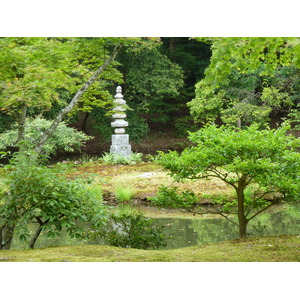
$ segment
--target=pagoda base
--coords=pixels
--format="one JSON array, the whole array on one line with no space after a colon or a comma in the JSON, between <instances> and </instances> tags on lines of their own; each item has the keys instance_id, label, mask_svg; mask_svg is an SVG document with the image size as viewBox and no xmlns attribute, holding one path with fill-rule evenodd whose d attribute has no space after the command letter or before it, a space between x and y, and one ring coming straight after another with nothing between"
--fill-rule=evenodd
<instances>
[{"instance_id":1,"label":"pagoda base","mask_svg":"<svg viewBox=\"0 0 300 300\"><path fill-rule=\"evenodd\" d=\"M113 134L112 137L112 144L110 148L110 153L116 155L124 157L128 157L131 156L132 152L131 150L131 146L129 143L129 135L127 134Z\"/></svg>"}]
</instances>

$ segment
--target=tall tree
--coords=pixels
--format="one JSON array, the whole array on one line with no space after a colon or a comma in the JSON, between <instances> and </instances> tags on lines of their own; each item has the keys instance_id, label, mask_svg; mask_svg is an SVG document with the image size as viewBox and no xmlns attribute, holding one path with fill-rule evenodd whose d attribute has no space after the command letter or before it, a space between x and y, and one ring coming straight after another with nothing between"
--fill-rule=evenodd
<instances>
[{"instance_id":1,"label":"tall tree","mask_svg":"<svg viewBox=\"0 0 300 300\"><path fill-rule=\"evenodd\" d=\"M167 55L172 62L178 64L182 68L184 76L184 86L180 90L180 94L178 97L184 104L188 101L192 100L195 96L195 84L204 77L204 72L208 65L211 56L211 52L210 45L200 41L186 37L162 37L163 47L163 53Z\"/></svg>"},{"instance_id":2,"label":"tall tree","mask_svg":"<svg viewBox=\"0 0 300 300\"><path fill-rule=\"evenodd\" d=\"M40 140L36 146L36 151L40 152L43 145L51 135L58 125L68 113L74 109L80 99L92 84L96 82L100 75L106 78L121 81L120 73L112 66L114 60L116 56L126 39L108 38L97 38L93 39L75 38L66 39L54 38L4 38L0 40L0 75L2 86L0 93L0 103L1 109L10 114L14 115L19 126L19 140L24 139L24 130L26 117L30 110L35 112L50 109L54 103L58 103L63 107L55 118L50 128L42 135ZM73 94L72 98L64 101L59 97L61 89L69 91L70 96Z\"/></svg>"}]
</instances>

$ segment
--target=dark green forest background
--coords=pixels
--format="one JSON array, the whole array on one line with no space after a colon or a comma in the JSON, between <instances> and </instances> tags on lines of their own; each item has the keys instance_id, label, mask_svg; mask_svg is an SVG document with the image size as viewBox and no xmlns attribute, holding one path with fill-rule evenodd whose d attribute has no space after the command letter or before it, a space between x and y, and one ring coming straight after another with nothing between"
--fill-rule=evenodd
<instances>
[{"instance_id":1,"label":"dark green forest background","mask_svg":"<svg viewBox=\"0 0 300 300\"><path fill-rule=\"evenodd\" d=\"M121 85L124 98L131 110L127 110L127 119L129 126L126 131L130 135L130 139L135 142L139 142L143 138L150 135L167 132L180 137L186 137L186 129L193 130L197 128L186 104L195 97L195 84L204 77L204 73L205 69L209 64L211 54L210 45L185 37L171 38L161 38L161 42L149 47L138 46L139 49L128 47L123 47L116 60L121 64L117 67L123 75L124 81ZM105 142L109 141L112 133L110 124L111 118L107 113L107 109L102 107L94 107L91 111L79 113L76 117L75 121L73 125L89 134L99 136L101 140ZM116 85L112 84L109 88L111 94L114 95Z\"/></svg>"},{"instance_id":2,"label":"dark green forest background","mask_svg":"<svg viewBox=\"0 0 300 300\"><path fill-rule=\"evenodd\" d=\"M234 124L239 127L247 126L255 122L268 123L274 128L286 119L291 120L294 127L299 123L300 88L299 55L299 38L200 38L178 37L144 38L131 38L128 43L125 38L60 38L49 38L45 40L37 38L4 38L0 40L1 56L0 63L3 88L0 92L1 107L0 116L0 133L9 130L22 114L22 109L26 106L26 117L40 116L52 121L57 114L70 100L89 72L93 71L113 50L115 44L123 41L124 45L101 79L86 92L76 107L65 120L68 125L94 137L85 147L84 152L99 154L107 149L112 132L110 113L117 85L121 85L123 94L129 108L126 113L129 126L126 131L137 148L147 138L163 137L167 143L168 138L186 138L189 131L194 132L207 122L222 124ZM158 142L153 150L160 150L161 146Z\"/></svg>"}]
</instances>

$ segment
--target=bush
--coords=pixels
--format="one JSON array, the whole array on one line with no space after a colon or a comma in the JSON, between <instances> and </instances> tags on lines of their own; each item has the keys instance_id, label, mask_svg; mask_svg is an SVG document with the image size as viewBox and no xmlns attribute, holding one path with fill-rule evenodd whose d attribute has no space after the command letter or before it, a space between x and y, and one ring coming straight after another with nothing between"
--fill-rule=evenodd
<instances>
[{"instance_id":1,"label":"bush","mask_svg":"<svg viewBox=\"0 0 300 300\"><path fill-rule=\"evenodd\" d=\"M154 205L162 207L181 208L189 208L193 206L198 202L198 198L195 195L191 190L187 190L180 193L177 187L173 187L161 186L158 191L155 197L149 197L150 200Z\"/></svg>"},{"instance_id":2,"label":"bush","mask_svg":"<svg viewBox=\"0 0 300 300\"><path fill-rule=\"evenodd\" d=\"M149 132L150 130L148 125L146 119L142 118L143 117L138 116L138 110L139 109L135 108L133 110L129 110L126 112L127 116L127 120L129 124L130 125L126 128L126 132L130 135L130 140L136 143L139 143L141 139L145 138Z\"/></svg>"},{"instance_id":3,"label":"bush","mask_svg":"<svg viewBox=\"0 0 300 300\"><path fill-rule=\"evenodd\" d=\"M94 232L90 233L89 237L94 240L98 237L103 238L105 242L113 246L128 248L148 249L150 248L154 249L158 249L166 246L166 238L164 234L162 234L163 227L157 226L152 225L154 220L145 217L139 212L130 213L126 212L124 213L116 214L112 214L110 217L111 224Z\"/></svg>"},{"instance_id":4,"label":"bush","mask_svg":"<svg viewBox=\"0 0 300 300\"><path fill-rule=\"evenodd\" d=\"M82 237L83 227L81 222L91 222L95 228L103 225L106 220L106 212L102 200L102 192L97 186L93 186L84 181L79 179L73 180L68 180L61 174L51 169L32 161L29 153L22 153L17 155L13 161L12 169L7 178L7 185L9 192L5 195L4 202L0 207L0 228L4 226L16 229L15 234L22 240L26 242L30 235L27 225L34 222L39 225L37 230L30 242L30 246L32 249L40 233L44 230L49 237L59 236L62 229L65 228L70 236L78 238Z\"/></svg>"},{"instance_id":5,"label":"bush","mask_svg":"<svg viewBox=\"0 0 300 300\"><path fill-rule=\"evenodd\" d=\"M104 155L99 159L100 161L110 165L123 164L128 164L132 165L142 162L142 153L132 153L129 157L125 157L109 153L104 153Z\"/></svg>"},{"instance_id":6,"label":"bush","mask_svg":"<svg viewBox=\"0 0 300 300\"><path fill-rule=\"evenodd\" d=\"M71 152L82 147L84 142L91 138L84 133L76 130L76 129L69 127L62 121L54 132L51 138L47 140L47 141L43 148L43 153L47 155L54 154L59 150L63 150L69 152ZM49 128L52 122L41 117L37 117L34 119L26 119L25 136L25 140L27 141L27 145L31 144L35 145L38 140L43 133ZM4 149L9 146L17 146L18 131L16 125L10 130L0 134L0 149Z\"/></svg>"}]
</instances>

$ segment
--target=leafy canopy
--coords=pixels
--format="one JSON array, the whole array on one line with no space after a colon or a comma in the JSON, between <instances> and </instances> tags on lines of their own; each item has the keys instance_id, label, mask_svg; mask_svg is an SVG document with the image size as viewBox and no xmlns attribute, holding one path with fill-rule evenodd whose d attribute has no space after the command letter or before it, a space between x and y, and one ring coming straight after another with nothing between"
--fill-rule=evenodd
<instances>
[{"instance_id":1,"label":"leafy canopy","mask_svg":"<svg viewBox=\"0 0 300 300\"><path fill-rule=\"evenodd\" d=\"M297 101L300 91L298 82L299 82L300 53L298 40L294 38L286 38L276 37L272 38L256 37L248 38L213 38L209 40L212 50L212 55L209 67L205 70L205 78L196 84L196 96L189 104L193 116L200 121L216 120L219 116L226 123L234 123L240 120L247 124L255 122L265 122L268 118L271 112L275 112L279 111L287 113L297 106Z\"/></svg>"},{"instance_id":2,"label":"leafy canopy","mask_svg":"<svg viewBox=\"0 0 300 300\"><path fill-rule=\"evenodd\" d=\"M268 190L281 192L283 197L292 199L298 196L296 192L299 190L300 172L300 153L296 150L300 145L300 140L286 133L290 127L285 125L277 129L267 129L259 130L258 124L254 124L243 130L235 131L231 126L223 126L219 127L210 124L195 133L191 133L189 138L194 145L186 149L180 154L174 151L167 153L160 153L157 159L166 169L170 170L171 174L174 178L179 180L185 178L193 179L214 177L218 177L233 186L237 186L237 184L242 177L246 178L248 184L253 183L257 183L260 187Z\"/></svg>"},{"instance_id":3,"label":"leafy canopy","mask_svg":"<svg viewBox=\"0 0 300 300\"><path fill-rule=\"evenodd\" d=\"M172 63L168 57L162 53L161 47L162 43L155 41L149 41L138 44L134 47L125 47L120 55L119 60L122 65L121 69L126 79L125 91L129 106L134 109L134 114L140 114L147 115L154 121L166 123L168 120L168 113L176 109L172 102L168 103L166 99L172 99L178 96L180 88L183 86L183 72L179 65Z\"/></svg>"},{"instance_id":4,"label":"leafy canopy","mask_svg":"<svg viewBox=\"0 0 300 300\"><path fill-rule=\"evenodd\" d=\"M54 104L65 105L71 100L60 96L64 91L68 91L69 97L77 91L79 86L88 80L93 72L103 63L110 53L110 48L123 39L107 38L4 38L0 39L0 78L2 85L0 92L0 106L6 113L17 114L22 106L33 108L39 112L50 109ZM104 100L108 101L109 96L105 90L99 91L99 89L107 86L107 81L122 81L122 75L115 67L115 62L110 67L102 73L103 82L97 82L98 89L94 87L84 99L87 103L87 107L91 105L98 105Z\"/></svg>"}]
</instances>

